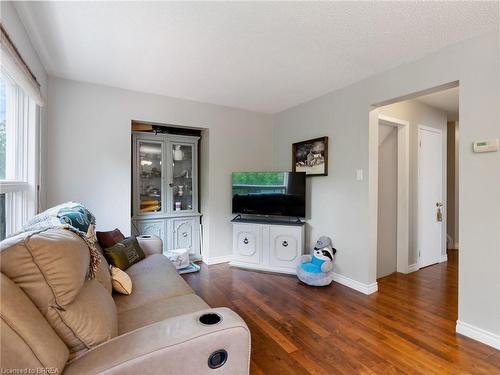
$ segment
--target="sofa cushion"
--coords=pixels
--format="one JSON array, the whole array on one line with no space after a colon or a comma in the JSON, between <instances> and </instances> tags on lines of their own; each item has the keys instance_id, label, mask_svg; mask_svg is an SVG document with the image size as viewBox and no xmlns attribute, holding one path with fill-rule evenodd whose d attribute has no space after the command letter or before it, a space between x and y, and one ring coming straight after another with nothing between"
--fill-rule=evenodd
<instances>
[{"instance_id":1,"label":"sofa cushion","mask_svg":"<svg viewBox=\"0 0 500 375\"><path fill-rule=\"evenodd\" d=\"M104 254L109 263L116 267L120 268L121 270L125 270L134 264L139 262L145 258L145 255L143 251L140 247L135 237L128 237L115 244L114 246L104 249Z\"/></svg>"},{"instance_id":2,"label":"sofa cushion","mask_svg":"<svg viewBox=\"0 0 500 375\"><path fill-rule=\"evenodd\" d=\"M127 273L114 266L110 266L110 274L111 272L113 290L121 294L130 295L133 289L133 285L131 280Z\"/></svg>"},{"instance_id":3,"label":"sofa cushion","mask_svg":"<svg viewBox=\"0 0 500 375\"><path fill-rule=\"evenodd\" d=\"M50 229L45 231L24 233L1 243L0 260L1 271L20 287L34 303L69 349L72 356L117 335L117 320L116 307L110 294L96 279L88 280L86 276L89 269L89 249L85 242L73 232L62 229Z\"/></svg>"},{"instance_id":4,"label":"sofa cushion","mask_svg":"<svg viewBox=\"0 0 500 375\"><path fill-rule=\"evenodd\" d=\"M117 316L116 307L111 297L108 293L97 280L92 279L85 282L83 287L77 297L73 302L62 309L55 307L50 307L48 312L47 317L58 334L70 349L70 359L97 345L105 342L117 335Z\"/></svg>"},{"instance_id":5,"label":"sofa cushion","mask_svg":"<svg viewBox=\"0 0 500 375\"><path fill-rule=\"evenodd\" d=\"M131 310L125 311L118 315L118 325L119 335L169 318L198 311L204 310L210 308L201 298L194 294L187 294L179 296L164 299L160 299L146 304Z\"/></svg>"},{"instance_id":6,"label":"sofa cushion","mask_svg":"<svg viewBox=\"0 0 500 375\"><path fill-rule=\"evenodd\" d=\"M68 230L60 229L52 229L43 231L23 233L1 242L0 260L1 272L5 274L21 288L37 306L44 316L49 306L53 305L64 306L70 304L76 297L82 287L88 273L90 257L89 250L84 241L74 233Z\"/></svg>"},{"instance_id":7,"label":"sofa cushion","mask_svg":"<svg viewBox=\"0 0 500 375\"><path fill-rule=\"evenodd\" d=\"M115 230L102 232L98 231L96 232L96 236L101 247L104 248L112 247L113 246L117 243L126 238L118 228L113 229Z\"/></svg>"},{"instance_id":8,"label":"sofa cushion","mask_svg":"<svg viewBox=\"0 0 500 375\"><path fill-rule=\"evenodd\" d=\"M110 295L112 294L112 282L110 273L109 269L109 265L102 252L101 247L97 246L101 260L101 262L97 270L95 275L95 279L100 282L103 287L107 290Z\"/></svg>"},{"instance_id":9,"label":"sofa cushion","mask_svg":"<svg viewBox=\"0 0 500 375\"><path fill-rule=\"evenodd\" d=\"M18 368L27 369L54 368L61 372L68 358L69 352L67 347L54 331L38 309L20 288L11 280L2 273L0 281L0 288L1 302L0 306L1 324L0 356L2 369L13 369Z\"/></svg>"},{"instance_id":10,"label":"sofa cushion","mask_svg":"<svg viewBox=\"0 0 500 375\"><path fill-rule=\"evenodd\" d=\"M129 295L114 294L114 298L117 308L118 313L133 309L159 299L194 293L189 286L178 274L175 268L167 258L161 254L155 254L147 257L140 262L133 265L127 269L127 273L131 278L133 286L133 292Z\"/></svg>"}]
</instances>

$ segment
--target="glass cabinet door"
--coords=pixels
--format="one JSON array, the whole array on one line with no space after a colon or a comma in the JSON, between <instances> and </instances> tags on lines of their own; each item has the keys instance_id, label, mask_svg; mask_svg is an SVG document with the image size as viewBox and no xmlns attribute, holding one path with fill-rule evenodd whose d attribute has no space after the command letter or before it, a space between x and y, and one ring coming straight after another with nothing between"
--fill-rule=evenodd
<instances>
[{"instance_id":1,"label":"glass cabinet door","mask_svg":"<svg viewBox=\"0 0 500 375\"><path fill-rule=\"evenodd\" d=\"M189 211L193 210L193 168L194 158L193 145L173 142L175 143L171 143L172 163L172 181L170 184L172 197L171 208L172 211Z\"/></svg>"},{"instance_id":2,"label":"glass cabinet door","mask_svg":"<svg viewBox=\"0 0 500 375\"><path fill-rule=\"evenodd\" d=\"M162 210L162 142L156 142L139 140L137 145L138 149L138 167L139 213L144 214L158 212Z\"/></svg>"}]
</instances>

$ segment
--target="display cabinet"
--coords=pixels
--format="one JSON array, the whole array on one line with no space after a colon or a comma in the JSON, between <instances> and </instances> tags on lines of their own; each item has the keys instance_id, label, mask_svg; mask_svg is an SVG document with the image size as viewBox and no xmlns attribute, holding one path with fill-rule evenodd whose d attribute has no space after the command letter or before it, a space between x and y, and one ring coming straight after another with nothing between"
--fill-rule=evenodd
<instances>
[{"instance_id":1,"label":"display cabinet","mask_svg":"<svg viewBox=\"0 0 500 375\"><path fill-rule=\"evenodd\" d=\"M133 132L132 214L132 228L135 233L157 235L163 239L164 251L180 248L189 248L192 260L201 258L200 249L200 214L198 210L198 145L199 137L164 134Z\"/></svg>"}]
</instances>

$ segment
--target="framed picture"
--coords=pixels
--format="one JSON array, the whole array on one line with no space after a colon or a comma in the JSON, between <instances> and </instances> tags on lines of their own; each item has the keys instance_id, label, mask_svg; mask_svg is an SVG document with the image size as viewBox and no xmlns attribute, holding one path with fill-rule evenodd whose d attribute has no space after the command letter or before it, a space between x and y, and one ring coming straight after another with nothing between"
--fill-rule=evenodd
<instances>
[{"instance_id":1,"label":"framed picture","mask_svg":"<svg viewBox=\"0 0 500 375\"><path fill-rule=\"evenodd\" d=\"M295 172L306 172L306 176L328 176L328 136L317 138L292 144L292 170Z\"/></svg>"}]
</instances>

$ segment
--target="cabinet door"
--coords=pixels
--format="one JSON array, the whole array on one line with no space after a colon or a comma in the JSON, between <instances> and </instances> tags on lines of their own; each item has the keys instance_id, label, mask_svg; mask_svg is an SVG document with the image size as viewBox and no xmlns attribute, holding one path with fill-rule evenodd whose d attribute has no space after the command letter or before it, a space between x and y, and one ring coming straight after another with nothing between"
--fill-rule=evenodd
<instances>
[{"instance_id":1,"label":"cabinet door","mask_svg":"<svg viewBox=\"0 0 500 375\"><path fill-rule=\"evenodd\" d=\"M233 254L234 260L243 262L259 264L261 261L261 239L260 226L256 225L237 224L233 224Z\"/></svg>"},{"instance_id":2,"label":"cabinet door","mask_svg":"<svg viewBox=\"0 0 500 375\"><path fill-rule=\"evenodd\" d=\"M270 226L270 247L269 262L271 266L290 268L295 268L298 264L302 253L303 245L301 244L302 238L302 227Z\"/></svg>"},{"instance_id":3,"label":"cabinet door","mask_svg":"<svg viewBox=\"0 0 500 375\"><path fill-rule=\"evenodd\" d=\"M197 148L195 143L177 141L175 138L169 142L169 159L172 167L169 173L169 184L170 198L168 212L197 212Z\"/></svg>"},{"instance_id":4,"label":"cabinet door","mask_svg":"<svg viewBox=\"0 0 500 375\"><path fill-rule=\"evenodd\" d=\"M163 185L164 153L164 143L160 140L153 140L136 138L135 146L134 191L134 210L136 215L147 216L153 216L165 211L165 194Z\"/></svg>"},{"instance_id":5,"label":"cabinet door","mask_svg":"<svg viewBox=\"0 0 500 375\"><path fill-rule=\"evenodd\" d=\"M176 218L174 219L170 219L170 225L172 237L171 245L171 249L179 249L184 248L188 249L192 257L199 257L200 250L199 249L199 227L198 218Z\"/></svg>"},{"instance_id":6,"label":"cabinet door","mask_svg":"<svg viewBox=\"0 0 500 375\"><path fill-rule=\"evenodd\" d=\"M134 224L136 228L139 235L153 235L157 236L161 238L163 242L163 251L167 250L167 241L165 227L165 220L141 220L139 221L135 221Z\"/></svg>"}]
</instances>

